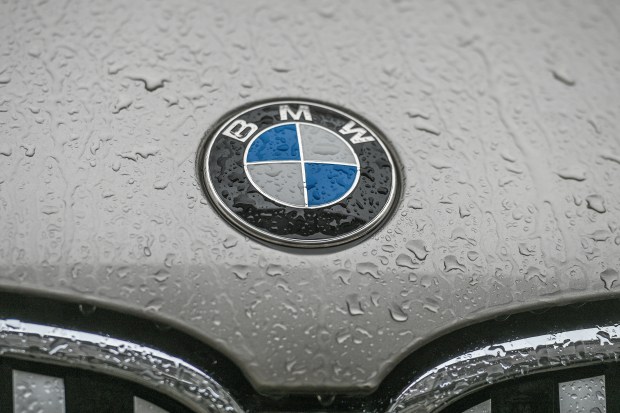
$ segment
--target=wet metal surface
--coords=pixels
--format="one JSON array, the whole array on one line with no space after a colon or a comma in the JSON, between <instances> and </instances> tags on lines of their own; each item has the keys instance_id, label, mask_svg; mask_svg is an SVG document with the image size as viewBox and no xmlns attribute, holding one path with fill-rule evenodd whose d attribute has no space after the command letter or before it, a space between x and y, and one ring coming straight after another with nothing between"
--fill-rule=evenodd
<instances>
[{"instance_id":1,"label":"wet metal surface","mask_svg":"<svg viewBox=\"0 0 620 413\"><path fill-rule=\"evenodd\" d=\"M456 326L528 307L615 296L620 292L620 47L620 3L615 1L486 2L316 1L25 2L13 0L0 5L0 286L102 304L170 321L221 350L238 363L256 387L266 391L355 391L373 389L404 355ZM202 136L228 111L256 100L290 96L317 99L346 107L374 123L391 141L403 167L403 195L393 218L372 238L343 250L309 254L281 251L248 239L223 221L206 200L197 179L195 160Z\"/></svg>"}]
</instances>

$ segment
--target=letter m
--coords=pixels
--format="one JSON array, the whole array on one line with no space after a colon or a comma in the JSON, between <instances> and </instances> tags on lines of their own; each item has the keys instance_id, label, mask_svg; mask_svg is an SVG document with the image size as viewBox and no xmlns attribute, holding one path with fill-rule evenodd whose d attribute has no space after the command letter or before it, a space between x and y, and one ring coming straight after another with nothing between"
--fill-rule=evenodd
<instances>
[{"instance_id":1,"label":"letter m","mask_svg":"<svg viewBox=\"0 0 620 413\"><path fill-rule=\"evenodd\" d=\"M287 120L289 115L294 120L300 120L303 115L304 120L308 121L312 121L312 116L309 107L306 105L299 105L299 106L296 112L293 112L289 105L279 105L280 120Z\"/></svg>"},{"instance_id":2,"label":"letter m","mask_svg":"<svg viewBox=\"0 0 620 413\"><path fill-rule=\"evenodd\" d=\"M350 121L342 127L339 131L340 134L345 135L349 135L353 134L354 136L350 138L351 143L356 144L366 142L374 141L375 139L370 135L366 135L367 130L363 128L356 125L354 121Z\"/></svg>"}]
</instances>

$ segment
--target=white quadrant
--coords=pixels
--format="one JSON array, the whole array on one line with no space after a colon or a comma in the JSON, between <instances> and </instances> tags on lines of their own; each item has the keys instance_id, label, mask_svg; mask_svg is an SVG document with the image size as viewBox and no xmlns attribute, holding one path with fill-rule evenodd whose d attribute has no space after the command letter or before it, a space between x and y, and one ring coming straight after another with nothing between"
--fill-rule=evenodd
<instances>
[{"instance_id":1,"label":"white quadrant","mask_svg":"<svg viewBox=\"0 0 620 413\"><path fill-rule=\"evenodd\" d=\"M358 165L357 158L351 147L343 138L328 130L318 126L306 124L299 124L300 146L303 150L302 158L307 162L312 162L329 163L351 165Z\"/></svg>"},{"instance_id":2,"label":"white quadrant","mask_svg":"<svg viewBox=\"0 0 620 413\"><path fill-rule=\"evenodd\" d=\"M254 186L262 193L266 196L282 204L301 208L305 207L305 192L301 162L283 162L247 164L246 166L248 174Z\"/></svg>"}]
</instances>

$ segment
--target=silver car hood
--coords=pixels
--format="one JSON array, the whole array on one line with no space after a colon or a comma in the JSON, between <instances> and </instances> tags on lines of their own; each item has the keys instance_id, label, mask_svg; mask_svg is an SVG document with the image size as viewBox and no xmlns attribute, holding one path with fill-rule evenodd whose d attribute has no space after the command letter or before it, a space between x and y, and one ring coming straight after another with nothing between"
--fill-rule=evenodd
<instances>
[{"instance_id":1,"label":"silver car hood","mask_svg":"<svg viewBox=\"0 0 620 413\"><path fill-rule=\"evenodd\" d=\"M400 360L426 343L458 327L516 311L615 296L620 292L620 124L620 2L426 2L176 1L166 2L116 1L31 3L14 0L0 4L0 249L0 288L89 303L169 323L223 352L238 365L257 389L267 392L361 392L374 390ZM402 173L401 194L394 216L370 238L351 246L319 251L277 248L248 239L224 221L204 197L196 170L196 156L203 136L226 112L253 101L280 97L302 97L344 106L373 122L395 147Z\"/></svg>"}]
</instances>

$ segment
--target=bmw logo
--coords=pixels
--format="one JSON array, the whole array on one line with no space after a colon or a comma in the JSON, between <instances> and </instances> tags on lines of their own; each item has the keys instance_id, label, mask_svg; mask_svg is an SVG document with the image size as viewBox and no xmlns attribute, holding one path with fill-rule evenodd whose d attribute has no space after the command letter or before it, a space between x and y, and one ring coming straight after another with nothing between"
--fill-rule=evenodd
<instances>
[{"instance_id":1,"label":"bmw logo","mask_svg":"<svg viewBox=\"0 0 620 413\"><path fill-rule=\"evenodd\" d=\"M362 237L377 227L391 211L397 193L397 173L393 158L378 131L366 122L341 109L309 101L291 100L279 100L261 103L238 111L226 117L212 133L208 134L199 157L199 170L207 194L212 203L225 218L248 234L266 241L289 246L316 247L337 245Z\"/></svg>"}]
</instances>

